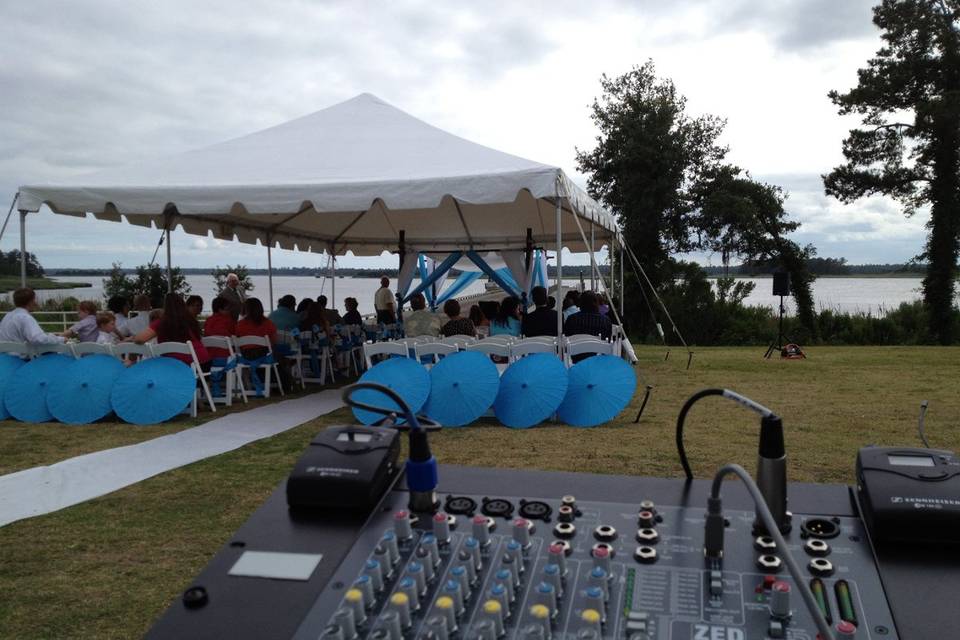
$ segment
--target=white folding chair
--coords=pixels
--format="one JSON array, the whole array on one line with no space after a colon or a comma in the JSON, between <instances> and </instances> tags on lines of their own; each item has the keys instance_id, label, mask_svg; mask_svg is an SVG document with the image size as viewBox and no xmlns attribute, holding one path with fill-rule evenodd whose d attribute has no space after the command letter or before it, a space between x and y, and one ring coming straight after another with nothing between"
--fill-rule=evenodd
<instances>
[{"instance_id":1,"label":"white folding chair","mask_svg":"<svg viewBox=\"0 0 960 640\"><path fill-rule=\"evenodd\" d=\"M212 378L214 373L223 371L224 385L224 396L212 395L215 402L222 402L227 406L232 406L233 396L238 394L244 403L248 402L241 374L236 363L236 355L232 341L229 336L204 336L201 341L204 347L225 350L227 354L224 365L211 365L210 372Z\"/></svg>"},{"instance_id":2,"label":"white folding chair","mask_svg":"<svg viewBox=\"0 0 960 640\"><path fill-rule=\"evenodd\" d=\"M503 334L498 335L490 336L483 339L484 342L495 343L499 343L508 344L517 340L514 336Z\"/></svg>"},{"instance_id":3,"label":"white folding chair","mask_svg":"<svg viewBox=\"0 0 960 640\"><path fill-rule=\"evenodd\" d=\"M609 342L596 339L594 340L581 340L568 345L565 351L565 361L568 367L572 365L572 357L577 355L588 354L613 354L613 345Z\"/></svg>"},{"instance_id":4,"label":"white folding chair","mask_svg":"<svg viewBox=\"0 0 960 640\"><path fill-rule=\"evenodd\" d=\"M239 358L243 357L243 347L249 346L266 348L266 357L273 355L272 345L268 336L232 336L235 351ZM282 397L285 393L280 378L278 362L274 359L273 363L262 365L265 371L264 380L264 397L269 398L273 381L276 382ZM238 361L237 370L250 372L251 366ZM255 395L257 390L245 389L245 395Z\"/></svg>"},{"instance_id":5,"label":"white folding chair","mask_svg":"<svg viewBox=\"0 0 960 640\"><path fill-rule=\"evenodd\" d=\"M113 345L101 344L93 342L73 343L72 346L73 355L78 358L88 355L92 355L96 354L114 356Z\"/></svg>"},{"instance_id":6,"label":"white folding chair","mask_svg":"<svg viewBox=\"0 0 960 640\"><path fill-rule=\"evenodd\" d=\"M415 356L417 361L425 364L432 365L440 361L440 357L456 353L458 349L457 345L446 344L439 342L424 342L414 346ZM429 357L428 361L424 363L425 357Z\"/></svg>"},{"instance_id":7,"label":"white folding chair","mask_svg":"<svg viewBox=\"0 0 960 640\"><path fill-rule=\"evenodd\" d=\"M453 345L463 351L467 345L476 343L478 340L476 337L463 335L455 335L453 336L445 337L438 341L441 343Z\"/></svg>"},{"instance_id":8,"label":"white folding chair","mask_svg":"<svg viewBox=\"0 0 960 640\"><path fill-rule=\"evenodd\" d=\"M75 357L72 345L65 343L33 343L29 345L30 347L30 352L33 357L52 353L68 355Z\"/></svg>"},{"instance_id":9,"label":"white folding chair","mask_svg":"<svg viewBox=\"0 0 960 640\"><path fill-rule=\"evenodd\" d=\"M510 345L511 360L515 360L521 357L534 353L548 353L557 355L557 347L555 342L552 344L548 342L531 339L517 342Z\"/></svg>"},{"instance_id":10,"label":"white folding chair","mask_svg":"<svg viewBox=\"0 0 960 640\"><path fill-rule=\"evenodd\" d=\"M324 384L328 377L331 383L336 381L332 350L329 340L324 332L320 331L318 326L316 331L302 331L299 337L301 352L299 359L299 365L302 372L302 363L304 359L312 361L315 356L318 360L320 367L319 378L304 375L303 380L307 382Z\"/></svg>"},{"instance_id":11,"label":"white folding chair","mask_svg":"<svg viewBox=\"0 0 960 640\"><path fill-rule=\"evenodd\" d=\"M203 372L192 342L161 342L148 347L155 358L169 354L185 355L190 357L191 361L189 365L198 383L200 388L195 391L191 405L191 417L196 417L198 413L198 399L201 388L213 413L217 410L207 382L208 372Z\"/></svg>"},{"instance_id":12,"label":"white folding chair","mask_svg":"<svg viewBox=\"0 0 960 640\"><path fill-rule=\"evenodd\" d=\"M11 342L0 342L0 354L5 353L22 357L22 358L27 359L33 355L34 351L29 343Z\"/></svg>"},{"instance_id":13,"label":"white folding chair","mask_svg":"<svg viewBox=\"0 0 960 640\"><path fill-rule=\"evenodd\" d=\"M130 356L134 356L138 359L149 358L153 356L151 346L147 344L138 344L131 342L122 342L113 346L113 355L122 361L132 361L136 359Z\"/></svg>"},{"instance_id":14,"label":"white folding chair","mask_svg":"<svg viewBox=\"0 0 960 640\"><path fill-rule=\"evenodd\" d=\"M511 344L486 339L468 345L463 349L466 351L475 351L487 354L493 356L499 356L509 359L511 355Z\"/></svg>"},{"instance_id":15,"label":"white folding chair","mask_svg":"<svg viewBox=\"0 0 960 640\"><path fill-rule=\"evenodd\" d=\"M364 358L368 369L373 366L371 357L379 355L388 356L396 355L409 358L409 348L406 343L398 342L387 342L367 343L363 345Z\"/></svg>"}]
</instances>

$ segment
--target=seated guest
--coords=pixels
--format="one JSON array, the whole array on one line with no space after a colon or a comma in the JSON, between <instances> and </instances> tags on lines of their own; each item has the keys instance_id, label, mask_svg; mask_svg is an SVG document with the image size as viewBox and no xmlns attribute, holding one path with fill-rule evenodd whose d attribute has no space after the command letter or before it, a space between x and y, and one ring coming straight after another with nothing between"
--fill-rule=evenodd
<instances>
[{"instance_id":1,"label":"seated guest","mask_svg":"<svg viewBox=\"0 0 960 640\"><path fill-rule=\"evenodd\" d=\"M47 333L43 331L31 313L38 308L35 292L30 288L19 288L14 291L12 296L15 309L5 315L0 323L0 341L7 342L38 344L45 344L62 343L66 340L63 336Z\"/></svg>"},{"instance_id":2,"label":"seated guest","mask_svg":"<svg viewBox=\"0 0 960 640\"><path fill-rule=\"evenodd\" d=\"M235 326L229 301L221 297L216 297L212 303L212 315L205 321L203 329L204 336L220 336L229 337L234 335ZM228 349L216 347L211 347L207 349L212 358L227 358L231 355Z\"/></svg>"},{"instance_id":3,"label":"seated guest","mask_svg":"<svg viewBox=\"0 0 960 640\"><path fill-rule=\"evenodd\" d=\"M579 304L580 293L575 290L569 290L565 296L562 306L564 321L572 315L580 311Z\"/></svg>"},{"instance_id":4,"label":"seated guest","mask_svg":"<svg viewBox=\"0 0 960 640\"><path fill-rule=\"evenodd\" d=\"M520 303L519 299L513 296L508 296L502 301L499 312L490 325L490 336L501 335L519 336L521 330L520 311L519 309Z\"/></svg>"},{"instance_id":5,"label":"seated guest","mask_svg":"<svg viewBox=\"0 0 960 640\"><path fill-rule=\"evenodd\" d=\"M331 326L327 320L323 307L317 302L311 301L305 317L301 322L300 327L300 331L307 331L316 332L318 330L328 337L332 337L332 333Z\"/></svg>"},{"instance_id":6,"label":"seated guest","mask_svg":"<svg viewBox=\"0 0 960 640\"><path fill-rule=\"evenodd\" d=\"M317 297L317 301L323 311L324 316L330 325L340 324L342 321L340 314L336 310L327 308L328 300L324 294Z\"/></svg>"},{"instance_id":7,"label":"seated guest","mask_svg":"<svg viewBox=\"0 0 960 640\"><path fill-rule=\"evenodd\" d=\"M568 336L583 334L595 335L605 340L610 340L612 332L612 324L609 318L600 314L598 299L594 293L587 291L580 295L579 301L580 311L570 316L564 323L564 334ZM575 356L572 360L576 362L585 356Z\"/></svg>"},{"instance_id":8,"label":"seated guest","mask_svg":"<svg viewBox=\"0 0 960 640\"><path fill-rule=\"evenodd\" d=\"M409 300L413 311L404 315L404 329L406 337L431 336L438 336L440 332L440 323L436 315L426 308L425 296L421 293L418 293Z\"/></svg>"},{"instance_id":9,"label":"seated guest","mask_svg":"<svg viewBox=\"0 0 960 640\"><path fill-rule=\"evenodd\" d=\"M548 336L557 336L557 312L550 310L546 289L540 285L532 289L531 296L536 308L522 319L521 332L525 337Z\"/></svg>"},{"instance_id":10,"label":"seated guest","mask_svg":"<svg viewBox=\"0 0 960 640\"><path fill-rule=\"evenodd\" d=\"M269 318L276 327L278 331L290 331L299 327L301 319L295 310L295 297L292 295L285 295L278 300L277 309L270 313Z\"/></svg>"},{"instance_id":11,"label":"seated guest","mask_svg":"<svg viewBox=\"0 0 960 640\"><path fill-rule=\"evenodd\" d=\"M99 334L96 341L98 344L113 345L117 343L118 339L116 334L117 330L116 321L116 317L113 312L109 311L96 313L96 321Z\"/></svg>"},{"instance_id":12,"label":"seated guest","mask_svg":"<svg viewBox=\"0 0 960 640\"><path fill-rule=\"evenodd\" d=\"M477 328L484 327L489 327L490 323L480 306L476 304L471 306L468 316Z\"/></svg>"},{"instance_id":13,"label":"seated guest","mask_svg":"<svg viewBox=\"0 0 960 640\"><path fill-rule=\"evenodd\" d=\"M130 306L128 300L122 296L112 296L107 303L107 309L115 315L116 335L120 339L128 337L133 334L128 325L128 320L127 316L130 311Z\"/></svg>"},{"instance_id":14,"label":"seated guest","mask_svg":"<svg viewBox=\"0 0 960 640\"><path fill-rule=\"evenodd\" d=\"M302 322L306 319L310 306L315 302L309 298L303 298L296 308L296 312L301 322Z\"/></svg>"},{"instance_id":15,"label":"seated guest","mask_svg":"<svg viewBox=\"0 0 960 640\"><path fill-rule=\"evenodd\" d=\"M344 324L351 325L363 325L363 320L358 310L358 299L351 297L347 297L344 301L347 310L342 319Z\"/></svg>"},{"instance_id":16,"label":"seated guest","mask_svg":"<svg viewBox=\"0 0 960 640\"><path fill-rule=\"evenodd\" d=\"M235 332L236 337L249 336L256 336L267 337L272 345L277 343L277 329L273 322L265 317L262 303L258 298L250 297L245 300L242 313L243 317L237 322ZM265 356L269 350L265 347L260 347L253 345L242 346L243 356L252 360Z\"/></svg>"},{"instance_id":17,"label":"seated guest","mask_svg":"<svg viewBox=\"0 0 960 640\"><path fill-rule=\"evenodd\" d=\"M443 310L450 320L441 327L441 333L446 337L458 335L476 336L476 329L473 323L469 318L465 318L460 315L461 309L459 302L454 299L450 299L445 302Z\"/></svg>"},{"instance_id":18,"label":"seated guest","mask_svg":"<svg viewBox=\"0 0 960 640\"><path fill-rule=\"evenodd\" d=\"M186 300L185 304L190 312L197 319L203 310L203 298L197 295L190 295Z\"/></svg>"},{"instance_id":19,"label":"seated guest","mask_svg":"<svg viewBox=\"0 0 960 640\"><path fill-rule=\"evenodd\" d=\"M95 303L91 301L80 301L77 312L80 319L69 328L64 334L70 338L77 338L79 342L96 342L99 335L96 318L97 308Z\"/></svg>"},{"instance_id":20,"label":"seated guest","mask_svg":"<svg viewBox=\"0 0 960 640\"><path fill-rule=\"evenodd\" d=\"M191 342L202 370L209 371L211 357L201 342L201 331L195 316L188 310L182 297L175 293L168 293L165 297L162 315L151 323L147 329L127 340L142 344L156 338L158 342ZM164 354L188 364L192 364L191 356L183 354Z\"/></svg>"},{"instance_id":21,"label":"seated guest","mask_svg":"<svg viewBox=\"0 0 960 640\"><path fill-rule=\"evenodd\" d=\"M130 336L136 335L148 328L151 321L150 314L153 308L150 297L145 294L139 294L134 297L133 304L133 316L129 318L126 324Z\"/></svg>"}]
</instances>

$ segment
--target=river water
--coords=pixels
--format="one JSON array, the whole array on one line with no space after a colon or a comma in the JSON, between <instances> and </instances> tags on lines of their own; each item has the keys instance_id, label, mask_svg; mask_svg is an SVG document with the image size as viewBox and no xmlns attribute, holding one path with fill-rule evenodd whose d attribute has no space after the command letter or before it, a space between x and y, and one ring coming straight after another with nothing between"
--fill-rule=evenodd
<instances>
[{"instance_id":1,"label":"river water","mask_svg":"<svg viewBox=\"0 0 960 640\"><path fill-rule=\"evenodd\" d=\"M845 277L841 278L822 278L815 281L813 288L817 310L830 309L845 312L882 314L896 307L902 302L917 300L921 297L919 277L887 278L869 278ZM318 278L307 276L275 276L274 280L274 301L284 294L292 294L299 300L304 297L315 298L322 294L331 297L331 281L327 278ZM335 308L343 310L343 299L348 296L358 298L360 313L365 314L373 313L373 296L380 284L376 278L337 277ZM81 299L103 299L102 276L71 276L53 279L90 283L92 287L75 289L57 289L38 291L38 298L43 299L71 296ZM756 284L755 289L746 300L746 304L776 308L780 299L772 295L772 280L768 278L741 278ZM215 294L212 276L206 275L189 275L185 276L193 294L203 296L207 311ZM267 306L268 285L266 276L255 275L250 277L255 286L252 294L260 298ZM460 294L465 295L481 293L485 290L482 280L478 280ZM786 299L787 313L793 312L792 300Z\"/></svg>"}]
</instances>

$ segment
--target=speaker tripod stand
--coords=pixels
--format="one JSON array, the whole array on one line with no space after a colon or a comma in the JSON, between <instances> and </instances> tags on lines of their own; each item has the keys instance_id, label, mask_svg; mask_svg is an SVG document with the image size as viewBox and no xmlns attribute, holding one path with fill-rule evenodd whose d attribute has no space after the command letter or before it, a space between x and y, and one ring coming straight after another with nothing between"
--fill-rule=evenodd
<instances>
[{"instance_id":1,"label":"speaker tripod stand","mask_svg":"<svg viewBox=\"0 0 960 640\"><path fill-rule=\"evenodd\" d=\"M785 337L783 331L783 322L785 310L784 301L784 295L780 295L779 311L778 334L776 341L770 344L764 355L764 358L769 359L774 352L782 352L785 342L789 342L789 338Z\"/></svg>"}]
</instances>

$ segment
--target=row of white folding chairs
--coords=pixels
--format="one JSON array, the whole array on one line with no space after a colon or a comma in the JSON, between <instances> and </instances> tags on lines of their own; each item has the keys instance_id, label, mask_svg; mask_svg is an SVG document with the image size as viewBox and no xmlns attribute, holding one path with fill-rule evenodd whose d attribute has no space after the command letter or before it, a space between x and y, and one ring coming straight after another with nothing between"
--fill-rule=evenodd
<instances>
[{"instance_id":1,"label":"row of white folding chairs","mask_svg":"<svg viewBox=\"0 0 960 640\"><path fill-rule=\"evenodd\" d=\"M301 331L296 334L290 332L280 331L277 336L280 342L289 346L292 352L283 356L291 362L293 376L299 381L301 388L305 388L307 382L323 384L328 379L332 382L336 382L333 360L333 350L329 343L323 345L315 344L316 353L312 353L310 349L304 351L302 344L313 344L314 334L310 331ZM319 374L319 377L308 377L304 367L304 361L310 362L311 373ZM312 362L315 357L321 367L319 372L312 371Z\"/></svg>"}]
</instances>

